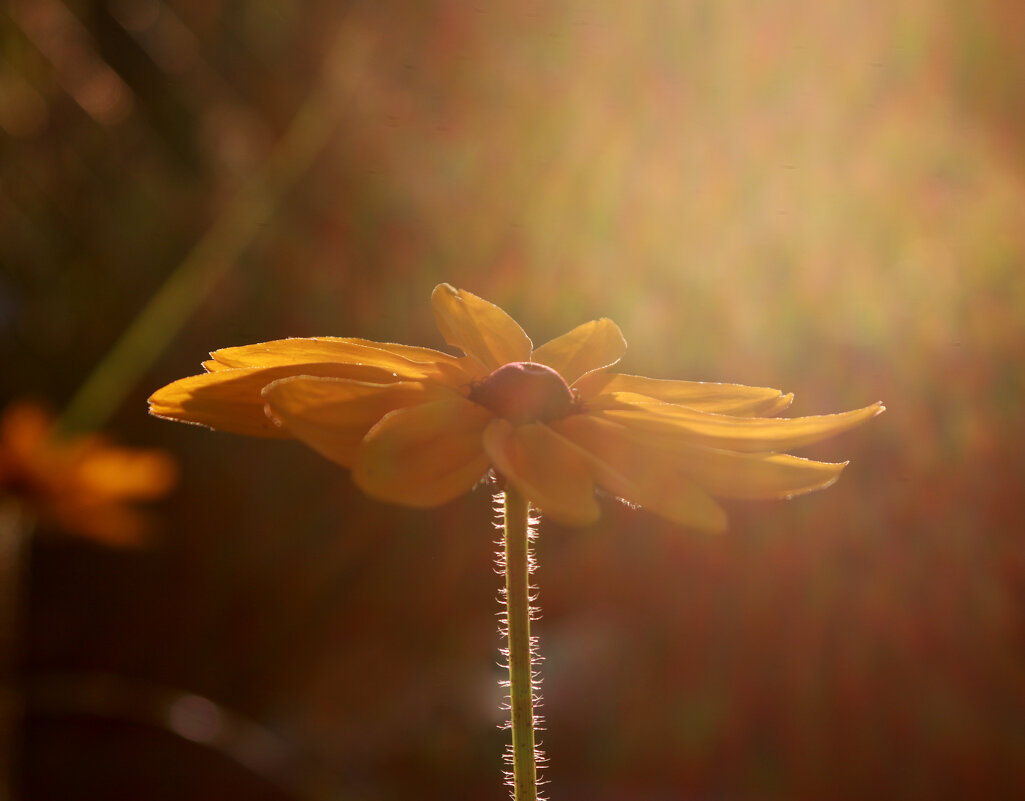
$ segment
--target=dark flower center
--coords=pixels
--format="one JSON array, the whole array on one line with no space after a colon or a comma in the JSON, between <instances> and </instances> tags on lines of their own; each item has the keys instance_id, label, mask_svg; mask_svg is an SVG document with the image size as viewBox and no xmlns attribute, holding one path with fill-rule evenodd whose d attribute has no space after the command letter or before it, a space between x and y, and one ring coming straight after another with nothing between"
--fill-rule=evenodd
<instances>
[{"instance_id":1,"label":"dark flower center","mask_svg":"<svg viewBox=\"0 0 1025 801\"><path fill-rule=\"evenodd\" d=\"M513 362L501 366L472 388L469 399L488 408L498 416L515 423L552 421L569 415L574 409L574 397L568 385L557 371L543 364L527 362Z\"/></svg>"}]
</instances>

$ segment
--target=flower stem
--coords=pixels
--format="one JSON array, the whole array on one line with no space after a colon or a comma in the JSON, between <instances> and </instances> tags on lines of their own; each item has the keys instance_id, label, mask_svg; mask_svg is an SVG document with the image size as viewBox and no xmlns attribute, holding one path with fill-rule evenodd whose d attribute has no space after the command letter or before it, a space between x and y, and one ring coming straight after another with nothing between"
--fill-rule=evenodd
<instances>
[{"instance_id":1,"label":"flower stem","mask_svg":"<svg viewBox=\"0 0 1025 801\"><path fill-rule=\"evenodd\" d=\"M512 741L512 753L514 801L537 801L537 775L534 726L533 644L530 632L530 605L529 502L510 485L505 488L504 516L507 634Z\"/></svg>"}]
</instances>

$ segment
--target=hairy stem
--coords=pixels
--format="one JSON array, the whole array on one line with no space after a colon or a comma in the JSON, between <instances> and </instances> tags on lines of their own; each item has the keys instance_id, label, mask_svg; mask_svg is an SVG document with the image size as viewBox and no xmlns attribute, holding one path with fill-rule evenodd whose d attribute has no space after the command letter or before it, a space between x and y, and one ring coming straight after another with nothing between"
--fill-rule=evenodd
<instances>
[{"instance_id":1,"label":"hairy stem","mask_svg":"<svg viewBox=\"0 0 1025 801\"><path fill-rule=\"evenodd\" d=\"M531 609L530 605L529 502L511 486L507 484L504 503L504 527L508 661L512 736L513 798L517 801L537 801L537 768L536 764L533 667L533 644L530 632Z\"/></svg>"}]
</instances>

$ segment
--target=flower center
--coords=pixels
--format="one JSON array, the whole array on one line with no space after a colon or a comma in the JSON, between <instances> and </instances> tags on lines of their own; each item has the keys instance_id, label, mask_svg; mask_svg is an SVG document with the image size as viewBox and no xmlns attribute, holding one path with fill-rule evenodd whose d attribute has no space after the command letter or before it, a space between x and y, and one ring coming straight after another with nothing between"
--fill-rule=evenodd
<instances>
[{"instance_id":1,"label":"flower center","mask_svg":"<svg viewBox=\"0 0 1025 801\"><path fill-rule=\"evenodd\" d=\"M523 423L537 421L545 422L565 417L573 411L574 397L568 385L557 371L543 364L527 362L513 362L501 366L472 388L469 399L488 408L498 416L515 423Z\"/></svg>"}]
</instances>

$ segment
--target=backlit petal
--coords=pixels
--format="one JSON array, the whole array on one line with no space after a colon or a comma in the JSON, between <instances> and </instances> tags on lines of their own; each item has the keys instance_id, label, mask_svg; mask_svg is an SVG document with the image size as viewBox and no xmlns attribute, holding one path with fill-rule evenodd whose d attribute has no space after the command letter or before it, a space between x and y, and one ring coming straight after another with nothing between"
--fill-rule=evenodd
<instances>
[{"instance_id":1,"label":"backlit petal","mask_svg":"<svg viewBox=\"0 0 1025 801\"><path fill-rule=\"evenodd\" d=\"M687 406L698 410L738 416L770 416L778 413L787 407L793 399L793 394L784 394L775 389L723 383L656 379L617 373L596 373L586 376L577 383L576 387L584 400L599 403L613 393L631 393L659 401Z\"/></svg>"},{"instance_id":2,"label":"backlit petal","mask_svg":"<svg viewBox=\"0 0 1025 801\"><path fill-rule=\"evenodd\" d=\"M567 383L571 384L585 374L614 364L621 359L627 348L627 344L619 328L612 320L602 318L578 326L569 332L546 343L532 352L531 361L547 365L559 372Z\"/></svg>"},{"instance_id":3,"label":"backlit petal","mask_svg":"<svg viewBox=\"0 0 1025 801\"><path fill-rule=\"evenodd\" d=\"M879 402L863 408L843 413L793 418L768 418L736 417L697 411L691 408L671 404L631 406L628 408L596 410L591 414L638 430L654 432L663 437L667 446L674 447L680 444L701 444L720 449L762 453L787 450L816 442L851 429L882 412L884 408Z\"/></svg>"},{"instance_id":4,"label":"backlit petal","mask_svg":"<svg viewBox=\"0 0 1025 801\"><path fill-rule=\"evenodd\" d=\"M621 427L583 415L573 415L552 424L557 431L580 448L591 460L597 482L610 493L676 522L709 531L722 531L727 523L725 512L688 474L675 469L668 453L655 452L652 448L639 446L634 439L624 435Z\"/></svg>"},{"instance_id":5,"label":"backlit petal","mask_svg":"<svg viewBox=\"0 0 1025 801\"><path fill-rule=\"evenodd\" d=\"M265 403L261 390L273 381L297 374L345 378L376 383L389 383L395 380L394 373L378 367L336 363L305 363L261 368L232 368L180 379L160 389L149 398L150 412L156 416L206 426L227 432L257 436L282 438L290 436L270 420L264 412Z\"/></svg>"},{"instance_id":6,"label":"backlit petal","mask_svg":"<svg viewBox=\"0 0 1025 801\"><path fill-rule=\"evenodd\" d=\"M448 284L440 284L433 290L432 303L438 327L447 342L475 359L489 372L506 363L529 360L532 344L525 332L507 313L497 306L464 290L459 290Z\"/></svg>"},{"instance_id":7,"label":"backlit petal","mask_svg":"<svg viewBox=\"0 0 1025 801\"><path fill-rule=\"evenodd\" d=\"M786 454L763 454L739 453L680 443L668 447L661 435L633 429L605 420L585 415L575 415L560 423L559 430L576 443L614 465L628 464L657 465L659 471L687 476L714 497L756 499L784 498L827 487L836 480L847 463L825 463Z\"/></svg>"},{"instance_id":8,"label":"backlit petal","mask_svg":"<svg viewBox=\"0 0 1025 801\"><path fill-rule=\"evenodd\" d=\"M395 373L400 379L415 380L437 376L439 367L443 365L452 370L457 369L458 361L455 357L432 349L350 338L320 337L284 339L244 346L220 349L211 353L213 369L208 361L203 365L212 371L219 369L216 365L236 368L296 365L307 363L329 363L360 364L375 367Z\"/></svg>"},{"instance_id":9,"label":"backlit petal","mask_svg":"<svg viewBox=\"0 0 1025 801\"><path fill-rule=\"evenodd\" d=\"M597 519L601 511L596 500L591 467L585 455L549 427L539 422L516 426L503 419L495 419L484 432L484 446L496 469L547 516L557 521L573 525L589 524Z\"/></svg>"},{"instance_id":10,"label":"backlit petal","mask_svg":"<svg viewBox=\"0 0 1025 801\"><path fill-rule=\"evenodd\" d=\"M275 381L263 389L263 396L272 417L289 433L333 461L347 467L352 467L357 450L368 431L390 411L436 400L453 397L453 390L437 384L414 382L399 382L388 384L374 384L343 379L300 376Z\"/></svg>"},{"instance_id":11,"label":"backlit petal","mask_svg":"<svg viewBox=\"0 0 1025 801\"><path fill-rule=\"evenodd\" d=\"M378 499L413 507L430 507L442 504L470 490L486 473L491 464L482 447L482 434L492 416L484 407L454 395L450 398L396 410L387 414L369 431L357 452L352 472L355 483L368 494Z\"/></svg>"}]
</instances>

